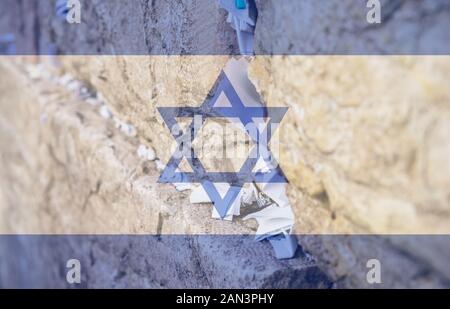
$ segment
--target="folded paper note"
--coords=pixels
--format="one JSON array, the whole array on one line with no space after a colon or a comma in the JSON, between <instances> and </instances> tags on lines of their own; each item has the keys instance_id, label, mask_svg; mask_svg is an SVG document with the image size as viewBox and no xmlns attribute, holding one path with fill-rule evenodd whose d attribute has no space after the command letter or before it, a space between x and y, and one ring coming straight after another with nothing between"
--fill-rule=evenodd
<instances>
[{"instance_id":1,"label":"folded paper note","mask_svg":"<svg viewBox=\"0 0 450 309\"><path fill-rule=\"evenodd\" d=\"M257 220L259 226L257 230L255 239L259 241L280 233L286 232L292 229L294 222L294 216L292 211L290 207L279 207L275 205L272 205L265 208L260 211L247 215L243 220L253 219Z\"/></svg>"},{"instance_id":2,"label":"folded paper note","mask_svg":"<svg viewBox=\"0 0 450 309\"><path fill-rule=\"evenodd\" d=\"M270 242L275 252L275 255L277 259L288 259L294 257L298 246L297 240L295 236L294 235L284 234L279 234L269 237L268 239Z\"/></svg>"},{"instance_id":3,"label":"folded paper note","mask_svg":"<svg viewBox=\"0 0 450 309\"><path fill-rule=\"evenodd\" d=\"M254 0L219 0L219 6L227 10L228 14L227 22L235 29L237 36L239 48L242 55L254 55L254 49L253 45L255 28L257 16L257 9Z\"/></svg>"}]
</instances>

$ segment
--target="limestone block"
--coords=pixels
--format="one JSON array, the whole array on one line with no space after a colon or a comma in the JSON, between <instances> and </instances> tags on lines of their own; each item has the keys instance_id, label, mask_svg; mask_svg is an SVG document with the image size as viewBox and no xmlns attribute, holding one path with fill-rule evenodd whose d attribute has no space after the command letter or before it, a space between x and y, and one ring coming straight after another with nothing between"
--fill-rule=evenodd
<instances>
[{"instance_id":1,"label":"limestone block","mask_svg":"<svg viewBox=\"0 0 450 309\"><path fill-rule=\"evenodd\" d=\"M279 129L280 163L290 181L289 193L297 221L295 228L298 234L449 234L449 166L444 158L450 155L447 143L450 133L447 125L450 120L448 84L450 68L450 58L446 57L303 57L257 57L251 65L251 77L268 106L288 106L290 111ZM450 253L442 238L440 247L429 241L417 239L414 247L398 239L388 239L385 249L392 247L435 265L445 277L449 275L446 265ZM370 240L363 246L349 245L347 258L334 247L339 245L332 241L334 249L328 250L325 239L314 238L324 246L305 245L325 260L334 255L341 262L351 268L350 256L356 257L374 252Z\"/></svg>"},{"instance_id":2,"label":"limestone block","mask_svg":"<svg viewBox=\"0 0 450 309\"><path fill-rule=\"evenodd\" d=\"M154 287L190 288L207 287L216 288L237 287L330 287L332 283L316 264L312 257L300 251L297 259L279 262L272 254L269 243L255 242L251 234L255 228L241 221L230 222L211 219L211 204L191 205L187 194L178 192L173 186L156 182L159 175L155 163L143 160L136 155L140 139L125 135L114 126L114 122L101 116L97 107L82 100L50 78L31 79L25 74L26 68L18 59L9 58L0 60L0 128L0 234L20 234L14 238L0 239L0 287L66 287L64 265L66 256L81 256L84 272L83 283L85 287ZM22 234L37 234L35 239Z\"/></svg>"}]
</instances>

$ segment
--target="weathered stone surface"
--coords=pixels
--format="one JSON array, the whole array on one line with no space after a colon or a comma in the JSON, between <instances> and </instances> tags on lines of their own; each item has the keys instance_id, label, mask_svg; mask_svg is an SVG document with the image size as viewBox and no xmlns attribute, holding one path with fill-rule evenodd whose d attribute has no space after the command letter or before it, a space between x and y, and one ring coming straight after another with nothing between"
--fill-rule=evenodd
<instances>
[{"instance_id":1,"label":"weathered stone surface","mask_svg":"<svg viewBox=\"0 0 450 309\"><path fill-rule=\"evenodd\" d=\"M399 234L449 234L450 157L449 57L381 57L257 56L250 65L250 77L268 106L288 106L290 110L281 127L279 160L290 181L288 193L296 215L296 232L303 235L299 240L340 287L359 287L367 285L364 277L367 271L364 262L375 257L383 261L383 281L391 286L448 286L450 248L445 238L436 238L433 242L421 237L309 236L319 234L360 235ZM163 162L169 158L172 139L156 110L157 106L200 105L229 57L130 56L104 57L64 57L61 70L71 73L102 94L114 115L136 126L139 140L125 139L116 134L112 124L99 122L78 103L58 102L41 111L39 106L29 104L3 105L2 158L11 168L1 170L2 179L19 179L1 187L0 202L7 207L2 218L4 231L75 232L156 233L159 220L151 215L155 210L168 218L162 229L162 233L245 233L251 231L249 226L198 219L210 217L210 206L183 207L187 198L169 186L156 186L157 173L149 166L137 164L136 149L139 142L152 145ZM438 1L411 1L406 5L389 7L387 23L400 25L375 35L370 28L359 27L365 17L365 5L351 7L347 1L340 7L329 6L325 0L321 10L308 10L308 0L288 4L258 1L259 15L256 38L257 49L270 53L276 44L300 44L308 54L330 49L337 53L345 53L356 44L369 44L382 53L400 49L405 35L412 38L403 50L416 46L422 52L439 52L437 42L448 41L448 6ZM118 44L141 44L145 49L145 36L159 48L177 48L174 38L183 36L183 27L176 23L173 36L159 37L171 15L163 3L158 12L124 5L123 9L136 16L129 40ZM87 44L73 32L61 32L50 38L54 24L42 22L42 46L51 41L62 42L64 35L72 35L74 44ZM222 11L219 24L204 26L223 34L218 50L235 42L234 37L227 31ZM17 86L4 84L3 88L19 94L17 101L29 102L29 98ZM143 19L150 14L163 14L161 21L150 27ZM53 120L41 130L37 114L44 113ZM28 156L38 148L40 158L54 158L37 163ZM320 22L324 30L317 33L309 31L308 24ZM114 34L110 28L101 33L114 45ZM114 26L113 12L105 17L107 27ZM189 12L190 8L184 4L175 7L176 12ZM36 215L23 220L32 206ZM210 4L204 12L215 12L215 4ZM187 24L195 22L195 18L187 13ZM64 207L47 207L47 200ZM107 10L100 4L91 14L99 14L95 10ZM147 207L122 207L134 203ZM43 208L48 212L44 217L38 215ZM354 38L364 32L364 41ZM33 195L22 194L28 190L34 191ZM158 203L151 202L156 195Z\"/></svg>"},{"instance_id":2,"label":"weathered stone surface","mask_svg":"<svg viewBox=\"0 0 450 309\"><path fill-rule=\"evenodd\" d=\"M27 0L29 1L2 0L1 5L6 9L1 11L0 34L4 32L13 32L17 37L19 51L24 51L28 54L50 54L55 51L59 54L100 54L119 55L123 54L140 55L150 54L155 55L175 55L184 54L217 55L236 54L238 48L233 29L226 25L226 12L219 9L218 2L207 0L169 1L153 1L147 0L141 1L103 0L81 1L81 14L82 24L68 24L64 19L55 17L55 1Z\"/></svg>"},{"instance_id":3,"label":"weathered stone surface","mask_svg":"<svg viewBox=\"0 0 450 309\"><path fill-rule=\"evenodd\" d=\"M446 145L449 130L445 127L449 117L447 85L450 62L448 58L412 57L299 57L256 57L251 66L250 75L268 106L290 106L290 111L284 120L279 134L280 156L279 160L290 181L289 192L297 219L296 232L302 234L448 234L448 174L446 160L448 152ZM155 145L159 157L166 161L170 154L168 150L172 140L166 128L159 122L142 121L143 114L139 112L143 105L137 97L129 100L128 110L115 106L124 100L116 98L124 94L111 91L129 87L124 77L116 78L120 61L112 61L104 72L111 72L109 84L84 76L95 88L107 93L115 113L137 125L140 134L150 141L155 140L155 131L158 141ZM185 80L189 82L188 88L160 88L147 109L145 114L157 115L154 107L168 105L173 101L188 105L200 104L217 76L221 64L211 65L213 74L201 74L204 79L195 79L198 61L206 67L202 60L183 58ZM395 250L407 250L414 256L423 257L447 277L449 272L445 262L449 254L446 249L439 255L425 254L439 249L425 241L418 251L394 242L398 247L385 244L395 256ZM332 239L331 255L325 243L316 253L319 258L337 260L345 265L346 256L342 256ZM385 242L381 240L365 247L341 245L355 255L357 260ZM178 84L179 73L172 75L168 69L166 74L157 73L154 80L147 80L148 85L158 83L156 76L163 76L169 85ZM167 59L151 58L156 67L176 68L180 59ZM331 270L338 278L352 271L353 265L349 263L340 270ZM146 59L128 57L121 60L135 66ZM194 96L184 96L184 89L192 89ZM129 73L128 79L139 79L140 74ZM134 91L145 93L145 84ZM77 60L70 59L68 67L73 67ZM83 59L85 68L90 68L89 60ZM314 248L310 241L304 241L307 248ZM365 265L360 264L360 271L364 273ZM197 80L194 86L190 81ZM128 95L134 92L124 91Z\"/></svg>"},{"instance_id":4,"label":"weathered stone surface","mask_svg":"<svg viewBox=\"0 0 450 309\"><path fill-rule=\"evenodd\" d=\"M261 55L272 54L294 54L298 55L313 54L339 55L394 54L446 54L449 49L450 34L446 30L450 25L449 17L450 11L450 5L447 1L437 0L380 0L381 6L381 24L368 24L366 17L369 10L367 6L368 0L352 0L330 1L325 0L277 1L256 0L259 12L259 18L256 30L256 53Z\"/></svg>"},{"instance_id":5,"label":"weathered stone surface","mask_svg":"<svg viewBox=\"0 0 450 309\"><path fill-rule=\"evenodd\" d=\"M0 240L0 286L11 287L65 287L65 263L68 256L81 257L85 270L84 287L164 287L302 287L329 287L331 282L310 256L300 253L298 258L288 261L278 261L273 257L269 243L255 243L252 237L220 236L229 234L250 235L255 228L240 221L234 223L211 219L211 205L190 205L186 194L177 192L173 186L157 183L158 172L154 162L144 162L137 157L138 137L127 137L114 127L113 121L103 119L96 108L75 97L65 89L45 79L31 81L11 59L1 59L0 64L0 111L1 180L0 195L0 234L12 234L87 235L85 236L49 237L34 241L28 236ZM297 280L312 273L316 279L310 282ZM203 234L219 236L185 236ZM281 273L284 281L278 281ZM147 235L167 235L152 237Z\"/></svg>"},{"instance_id":6,"label":"weathered stone surface","mask_svg":"<svg viewBox=\"0 0 450 309\"><path fill-rule=\"evenodd\" d=\"M17 179L17 183L5 181L2 191L5 203L2 229L3 233L13 232L20 233L112 233L116 234L139 233L202 234L206 233L223 234L246 234L252 231L247 228L234 226L228 222L212 220L205 223L204 218L211 215L211 205L187 205L186 193L179 193L170 185L157 184L159 173L152 162L145 162L137 157L139 138L126 137L114 127L114 122L100 117L98 109L72 96L55 84L34 81L35 86L21 75L16 74L10 83L3 77L2 91L11 95L2 96L2 117L5 136L2 140L2 156L8 169L1 169L5 179ZM49 201L65 208L56 207L48 210L52 215L42 218L51 221L33 224L30 220L37 219ZM24 213L15 220L10 219L17 204L25 207L17 207L18 211L35 211L35 216ZM161 213L171 219L165 220L162 231L157 231L158 216L154 214ZM141 201L145 207L139 208L122 206ZM37 191L33 194L20 194L20 188ZM2 66L11 66L10 60L3 60ZM6 70L4 77L14 73L14 69ZM27 209L24 205L37 205L37 209ZM21 91L25 87L30 89L28 94ZM9 96L17 103L9 104ZM23 122L22 115L31 120ZM190 217L193 221L187 222L185 216ZM75 221L74 215L81 216ZM23 185L17 185L23 180ZM155 197L158 202L152 202ZM105 220L105 213L109 219Z\"/></svg>"},{"instance_id":7,"label":"weathered stone surface","mask_svg":"<svg viewBox=\"0 0 450 309\"><path fill-rule=\"evenodd\" d=\"M450 175L446 158L450 155L448 146L450 111L448 103L450 99L446 86L450 81L450 59L425 57L259 57L251 65L251 76L268 105L288 105L291 111L281 126L280 163L291 181L289 191L297 218L296 231L301 234L449 234L449 188ZM450 274L445 261L449 255L449 249L444 242L439 245L418 240L415 246L406 246L401 241L393 240L393 246L419 258L423 258L438 268L440 273L447 278ZM327 257L327 246L334 247L331 251L339 251L334 239L327 245L325 238L318 239L325 246L314 251L318 256ZM366 254L373 251L369 247L350 250L352 255ZM353 269L347 257L336 259ZM441 254L426 254L437 251Z\"/></svg>"},{"instance_id":8,"label":"weathered stone surface","mask_svg":"<svg viewBox=\"0 0 450 309\"><path fill-rule=\"evenodd\" d=\"M60 54L128 54L177 55L181 54L214 55L236 54L238 50L234 32L226 23L226 12L219 9L218 1L202 0L174 1L140 1L102 0L82 1L82 24L70 25L54 15L54 1L31 0L27 1L1 0L2 6L6 8L0 15L0 32L13 31L19 38L19 50L47 54L55 48ZM449 16L450 6L446 0L380 0L382 9L382 22L379 26L367 24L367 0L342 0L338 1L316 0L288 1L256 0L259 16L256 29L255 49L257 54L368 54L444 54L449 51L450 34L446 30L450 25Z\"/></svg>"},{"instance_id":9,"label":"weathered stone surface","mask_svg":"<svg viewBox=\"0 0 450 309\"><path fill-rule=\"evenodd\" d=\"M95 57L64 57L63 62L68 71L89 84L104 96L112 112L121 119L132 123L137 129L138 133L155 147L158 156L166 163L172 153L174 141L156 108L160 106L199 106L208 95L221 70L226 64L228 57L222 56L187 57L177 56L144 56L122 57L103 56L99 59Z\"/></svg>"},{"instance_id":10,"label":"weathered stone surface","mask_svg":"<svg viewBox=\"0 0 450 309\"><path fill-rule=\"evenodd\" d=\"M253 62L251 75L269 106L282 104L290 107L290 112L281 126L281 162L293 186L302 190L312 201L301 203L315 209L326 209L329 213L329 224L317 226L315 218L306 216L298 227L302 232L315 233L337 232L406 233L448 233L449 207L448 202L450 175L445 157L450 153L447 145L450 96L446 86L450 80L450 58L410 57L291 57L287 58L274 57L270 58L258 58ZM343 225L341 216L353 222L353 227ZM314 198L322 207L314 206Z\"/></svg>"}]
</instances>

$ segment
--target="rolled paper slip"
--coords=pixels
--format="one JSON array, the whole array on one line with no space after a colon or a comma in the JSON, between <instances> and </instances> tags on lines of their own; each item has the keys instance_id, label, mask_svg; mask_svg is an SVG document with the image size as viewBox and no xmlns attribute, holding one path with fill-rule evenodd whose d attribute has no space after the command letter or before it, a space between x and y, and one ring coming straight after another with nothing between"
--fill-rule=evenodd
<instances>
[{"instance_id":1,"label":"rolled paper slip","mask_svg":"<svg viewBox=\"0 0 450 309\"><path fill-rule=\"evenodd\" d=\"M298 246L297 240L294 235L284 234L280 234L269 237L268 239L272 246L275 252L276 259L289 259L294 257Z\"/></svg>"}]
</instances>

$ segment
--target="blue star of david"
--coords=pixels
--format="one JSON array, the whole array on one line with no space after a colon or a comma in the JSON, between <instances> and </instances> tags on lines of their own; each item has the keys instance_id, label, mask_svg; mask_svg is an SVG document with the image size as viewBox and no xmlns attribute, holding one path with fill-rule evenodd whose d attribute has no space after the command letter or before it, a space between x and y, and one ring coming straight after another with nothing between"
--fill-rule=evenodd
<instances>
[{"instance_id":1,"label":"blue star of david","mask_svg":"<svg viewBox=\"0 0 450 309\"><path fill-rule=\"evenodd\" d=\"M206 98L200 107L158 107L158 111L177 142L178 147L162 172L158 182L163 183L200 183L211 200L220 216L223 220L245 183L286 183L287 179L268 148L268 144L276 128L271 124L279 124L287 111L287 107L246 107L223 70L211 91L214 96ZM238 118L244 126L254 145L248 157L238 172L207 172L195 154L192 143L196 135L205 122L207 118L219 118ZM265 172L253 172L259 157L277 167ZM183 133L176 119L180 117L194 118L191 123ZM228 183L230 187L227 193L222 197L213 183ZM230 107L215 107L217 101L223 92L230 103ZM192 172L181 172L177 169L184 157L192 168ZM269 120L262 132L253 120L262 118ZM260 138L264 136L268 138Z\"/></svg>"}]
</instances>

